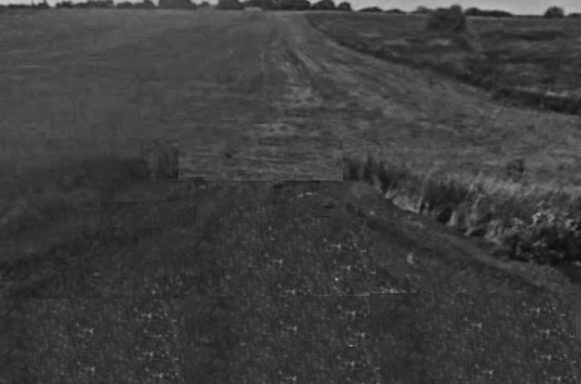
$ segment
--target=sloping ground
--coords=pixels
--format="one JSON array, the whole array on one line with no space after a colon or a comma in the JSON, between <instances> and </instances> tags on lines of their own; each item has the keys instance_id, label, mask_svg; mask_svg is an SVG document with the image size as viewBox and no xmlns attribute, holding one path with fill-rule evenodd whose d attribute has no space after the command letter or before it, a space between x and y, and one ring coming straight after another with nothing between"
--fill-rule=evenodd
<instances>
[{"instance_id":1,"label":"sloping ground","mask_svg":"<svg viewBox=\"0 0 581 384\"><path fill-rule=\"evenodd\" d=\"M98 242L99 234L84 238L91 251L79 247L76 255L43 254L44 263L54 262L51 276L38 282L33 275L18 275L19 289L3 292L22 299L4 299L8 329L21 329L7 335L11 367L20 371L15 382L134 382L176 382L186 375L186 382L285 382L294 376L297 382L423 382L446 383L481 382L576 383L579 377L578 351L573 330L573 288L562 281L534 279L497 266L491 258L482 262L473 257L481 252L465 241L454 239L425 219L399 211L372 188L360 183L241 183L226 185L201 184L182 191L179 200L108 211L107 216L135 235L124 243ZM139 231L152 216L160 219L145 233ZM25 260L12 265L23 274Z\"/></svg>"},{"instance_id":2,"label":"sloping ground","mask_svg":"<svg viewBox=\"0 0 581 384\"><path fill-rule=\"evenodd\" d=\"M51 115L68 116L59 109L33 109L51 99L50 93L30 92L33 102L27 105L25 94L17 94L6 110L9 129L1 131L11 150L2 153L9 167L24 162L18 179L5 172L8 215L2 215L2 229L0 270L2 361L0 382L117 382L130 383L177 382L296 383L379 382L488 382L573 383L579 381L579 345L573 331L576 288L549 268L496 261L473 244L453 236L429 220L397 209L367 185L340 181L342 156L384 150L382 158L405 163L420 173L435 163L459 178L500 154L513 154L512 140L537 157L531 183L549 183L542 171L555 171L543 159L543 148L528 148L543 140L555 159L569 158L576 165L578 142L574 118L499 107L473 89L370 58L340 47L312 29L299 14L192 13L178 24L170 12L145 15L177 28L144 41L128 41L116 47L80 54L51 81L61 60L50 61L21 80L33 90L40 83L62 96L75 89L72 119L49 124ZM181 182L146 181L137 161L118 159L137 155L134 137L179 139ZM40 127L57 138L53 147L22 127ZM53 173L27 173L27 167L38 168L48 154ZM280 183L287 179L315 179L337 181ZM108 161L87 162L85 152L99 155ZM559 135L544 134L545 127L559 127ZM520 142L523 131L531 131L526 142ZM215 180L211 183L190 179L198 177ZM79 92L81 84L94 93ZM69 168L58 164L70 158ZM25 60L38 61L31 52Z\"/></svg>"},{"instance_id":3,"label":"sloping ground","mask_svg":"<svg viewBox=\"0 0 581 384\"><path fill-rule=\"evenodd\" d=\"M317 78L332 77L332 92L316 84L321 93L339 96L345 104L337 103L335 125L344 132L344 152L348 166L362 164L361 159L368 153L376 163L383 163L390 176L390 194L407 197L418 213L423 202L430 206L425 212L465 233L490 238L501 245L500 252L512 258L531 259L546 263L569 263L581 260L579 251L580 232L570 235L565 223L577 223L581 220L578 163L580 118L504 106L494 101L484 92L438 76L432 72L411 69L341 48L306 28L293 30L293 41L312 74L318 73ZM534 215L545 211L562 217L546 237L529 228L523 231L512 224L515 220L530 225ZM501 237L493 233L500 226L501 232L517 231L522 246L510 248ZM536 244L559 244L542 247L540 251L535 250ZM516 172L510 166L516 163L523 164ZM300 24L296 21L287 27L291 29ZM562 134L571 139L564 141Z\"/></svg>"},{"instance_id":4,"label":"sloping ground","mask_svg":"<svg viewBox=\"0 0 581 384\"><path fill-rule=\"evenodd\" d=\"M458 80L475 85L492 92L495 97L511 102L563 113L581 114L581 102L579 91L580 77L575 69L580 61L579 50L579 37L581 30L577 22L571 19L467 18L467 33L459 35L429 32L425 30L426 17L419 15L403 16L399 15L355 13L345 14L312 14L307 17L314 26L343 45L380 58L421 68L430 68Z\"/></svg>"},{"instance_id":5,"label":"sloping ground","mask_svg":"<svg viewBox=\"0 0 581 384\"><path fill-rule=\"evenodd\" d=\"M275 18L254 14L207 12L112 12L50 12L9 24L2 42L7 52L0 60L7 69L0 76L0 95L5 102L0 108L3 117L0 130L2 169L17 169L26 176L29 167L59 168L64 164L75 163L90 155L103 157L136 156L149 140L161 138L178 141L183 150L181 156L181 172L184 177L195 175L225 180L282 178L287 179L340 179L342 147L339 133L326 120L327 114L303 114L302 106L316 102L304 87L301 70L295 65L290 66L285 33ZM15 180L7 179L6 185L14 184ZM37 33L42 25L45 34Z\"/></svg>"}]
</instances>

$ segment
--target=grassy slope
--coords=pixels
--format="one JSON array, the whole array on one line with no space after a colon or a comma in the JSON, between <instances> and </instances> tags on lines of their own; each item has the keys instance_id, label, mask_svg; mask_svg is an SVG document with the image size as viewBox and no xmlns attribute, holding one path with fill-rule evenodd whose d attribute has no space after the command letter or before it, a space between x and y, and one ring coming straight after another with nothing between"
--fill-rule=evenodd
<instances>
[{"instance_id":1,"label":"grassy slope","mask_svg":"<svg viewBox=\"0 0 581 384\"><path fill-rule=\"evenodd\" d=\"M481 173L492 178L501 174L505 163L512 158L521 157L526 161L528 184L550 189L561 184L573 194L580 183L576 170L579 165L579 118L507 106L491 100L486 93L433 74L429 71L418 71L360 56L341 52L335 48L335 57L326 61L335 61L336 69L329 67L332 76L337 80L336 91L341 91L347 100L357 99L358 105L353 105L353 116L343 116L361 127L361 131L350 130L354 142L360 133L367 136L360 139L383 149L389 161L407 163L413 170L426 173L431 169L437 168L448 174L460 174ZM327 25L350 28L354 20L366 25L362 20L368 15L336 15L315 13L306 16L310 19L314 18ZM413 28L414 23L406 24L403 19L395 28ZM359 117L355 107L366 110L367 115ZM373 16L369 20L379 17L381 22L395 16ZM356 147L356 143L346 142L345 146ZM371 29L378 23L369 22ZM366 30L363 24L358 30ZM375 93L374 99L370 95L371 91ZM353 78L360 80L357 85Z\"/></svg>"},{"instance_id":2,"label":"grassy slope","mask_svg":"<svg viewBox=\"0 0 581 384\"><path fill-rule=\"evenodd\" d=\"M238 158L253 166L261 165L260 158L270 159L285 171L294 155L301 156L298 173L309 174L300 168L306 164L315 169L318 159L310 137L304 149L291 148L274 153L283 143L260 143L270 138L261 131L278 129L275 124L284 124L286 116L280 111L283 79L287 76L274 61L279 59L268 47L278 39L277 31L256 15L232 13L220 16L214 12L193 12L53 11L11 19L6 14L3 35L3 73L0 79L2 97L9 101L2 104L2 165L27 173L26 168L65 162L73 163L86 156L130 157L138 153L140 142L161 136L175 139L188 148L182 171L187 172L192 153L205 151L211 157L227 150L240 152ZM204 166L213 167L212 160L200 159L194 172L201 175ZM238 143L234 148L224 148L227 136ZM287 134L297 139L306 133L292 131ZM247 126L243 133L231 129L237 125ZM224 178L234 177L226 166Z\"/></svg>"},{"instance_id":3,"label":"grassy slope","mask_svg":"<svg viewBox=\"0 0 581 384\"><path fill-rule=\"evenodd\" d=\"M581 113L581 95L579 91L581 79L576 69L581 62L578 37L581 33L581 27L576 20L510 19L470 18L468 22L468 34L458 37L429 33L424 30L425 16L370 15L354 13L339 15L310 14L309 19L313 25L345 45L390 60L423 67L429 67L467 82L494 91L496 96L513 94L512 99L536 106L543 105L549 109L577 114Z\"/></svg>"},{"instance_id":4,"label":"grassy slope","mask_svg":"<svg viewBox=\"0 0 581 384\"><path fill-rule=\"evenodd\" d=\"M109 199L116 190L144 177L139 150L151 139L174 139L182 147L181 170L183 178L193 174L226 179L240 177L266 179L277 177L304 179L340 179L341 142L336 134L322 125L315 135L304 126L304 116L294 113L287 96L286 81L298 73L287 73L280 63L287 60L285 51L269 49L281 39L272 23L251 14L203 12L58 11L32 14L3 15L1 46L3 50L0 83L2 123L0 128L0 211L5 216L0 224L3 229L21 226L19 222L48 221L73 202ZM233 153L237 160L227 160Z\"/></svg>"},{"instance_id":5,"label":"grassy slope","mask_svg":"<svg viewBox=\"0 0 581 384\"><path fill-rule=\"evenodd\" d=\"M375 107L376 117L371 113L357 125L362 128L345 141L346 153L351 153L353 168L364 168L360 153L370 152L375 159L385 162L390 177L410 198L410 208L417 209L422 196L431 207L428 213L437 217L444 212L457 211L462 221L474 212L472 204L478 196L484 194L484 199L478 208L477 216L498 219L509 228L509 220L516 216L528 223L535 212L548 207L571 217L579 217L581 207L579 195L579 118L509 106L491 99L489 94L476 88L466 87L428 70L404 69L397 65L379 64L376 59L353 58L359 63L361 81L353 89L353 93L374 92L376 98L383 97L383 105L369 101L368 109ZM373 46L380 49L386 40L392 42L396 51L403 45L411 49L402 51L397 62L411 63L421 56L431 64L460 53L456 48L434 46L426 51L422 47L432 38L423 33L423 18L379 15L311 13L306 17L317 28L350 47L370 53L369 48ZM525 172L522 177L512 178L506 168L512 159L523 159ZM498 26L485 20L471 20L481 29L495 30ZM578 246L563 245L558 247L569 249L567 258L579 259ZM563 22L570 37L564 44L574 40L574 25ZM555 61L575 60L567 56L571 50L553 57ZM420 40L416 49L410 46L403 38ZM531 20L528 31L533 30L540 21ZM445 213L441 221L447 223L451 216ZM356 171L354 178L361 178L362 171ZM511 53L518 54L518 46Z\"/></svg>"},{"instance_id":6,"label":"grassy slope","mask_svg":"<svg viewBox=\"0 0 581 384\"><path fill-rule=\"evenodd\" d=\"M268 178L339 178L336 160L342 149L347 157L375 153L388 164L395 179L402 168L416 177L395 180L422 195L427 176L433 181L430 193L446 201L449 182L493 196L490 206L506 216L530 217L540 201L551 200L574 212L578 208L579 118L506 107L487 100L485 94L452 81L369 58L336 46L308 27L302 17L290 15L159 12L60 12L15 16L4 24L8 38L1 42L12 48L3 59L19 62L1 75L2 92L11 97L3 107L3 138L2 229L5 234L31 229L36 239L46 237L45 225L64 220L62 236L77 223L67 217L81 206L94 214L99 228L98 202L156 195L157 186L140 184L144 179L135 142L163 136L178 138L183 150L182 172L225 178L235 175ZM504 164L513 157L525 158L526 176L519 184L503 179ZM42 254L51 243L35 240L30 252ZM58 238L59 226L54 226L52 237ZM235 155L230 161L223 155L224 151ZM114 28L99 29L99 25L118 25ZM32 236L24 233L22 245ZM75 34L65 33L76 28L82 32ZM148 40L135 37L149 34Z\"/></svg>"},{"instance_id":7,"label":"grassy slope","mask_svg":"<svg viewBox=\"0 0 581 384\"><path fill-rule=\"evenodd\" d=\"M401 257L414 250L425 267L414 282L423 290L420 298L407 296L399 309L389 296L373 307L377 322L394 335L396 346L383 345L384 376L397 366L414 366L413 372L450 377L455 372L480 381L491 367L506 382L512 374L545 382L560 374L567 383L579 379L568 359L576 356L566 318L571 300L565 296L535 288L471 262L472 248L459 248L433 232L420 230L426 221L404 223L401 213L388 207L386 224L365 216L385 202L376 196L372 207L330 202L326 197L346 187L297 185L282 189L256 183L245 189L238 183L193 189L186 184L145 181L137 163L135 137L178 136L184 148L207 148L194 163L187 159L190 173L207 175L216 168L226 176L271 165L273 174L294 172L289 160L321 166L309 175L337 178L331 165L337 150L366 151L385 146L392 160L402 159L420 172L439 158L444 169L475 170L489 149L474 139L474 129L482 129L481 138L496 124L499 133L508 121L513 125L506 138L493 137L494 144L521 136L526 124L535 123L529 141L538 141L542 124L562 124L564 133L571 134L569 118L503 108L492 126L485 119L497 106L483 103L484 97L452 82L429 88L429 78L409 70L368 59L327 41L298 16L178 13L46 13L21 19L16 31L50 31L19 41L30 50L19 52L14 44L10 56L29 67L14 66L0 78L14 98L3 110L9 123L1 132L5 141L3 197L22 200L20 205L7 202L21 227L2 239L2 295L14 297L2 303L14 307L9 326L22 326L21 333L11 332L9 363L20 369L19 383L32 376L44 381L77 382L97 377L106 382L159 382L162 370L179 376L164 376L170 381L180 377L172 354L181 354L181 337L171 321L177 310L168 307L166 298L193 294L266 292L343 293L379 288L374 283L403 287L408 267ZM271 314L274 309L282 319L294 313L303 326L316 323L311 317L334 308L313 298L307 315L273 296L255 295L257 315L272 319L270 330L284 333L259 351L276 356L276 348L293 341ZM327 369L328 347L304 356L305 349L284 348L277 360L283 374L311 365L318 358ZM148 30L150 25L177 27L144 40L112 43L118 36L94 27L98 21ZM335 314L322 336L343 346L368 319L342 325ZM252 377L249 349L238 345L227 358L232 370ZM225 327L256 336L265 322L232 310L225 317L247 319L243 324L230 321ZM88 30L84 40L73 33L52 49L45 49L46 41L64 26ZM557 160L571 155L577 144L574 135L568 140L552 138ZM350 349L338 350L335 369L324 374L335 375L351 360ZM456 163L449 158L451 140L459 146L471 146ZM446 123L473 121L466 132L445 130ZM433 359L413 358L419 337L430 340L421 352ZM239 150L230 163L218 154L228 144ZM377 312L384 305L386 312L417 321L389 320ZM466 351L462 361L439 352L458 349ZM344 306L366 306L365 299L345 298ZM202 347L202 356L223 354L219 347ZM91 50L99 33L107 33L100 50ZM337 383L336 377L304 371L308 375ZM375 375L368 359L361 374ZM357 356L378 359L377 352L367 351ZM465 100L468 111L457 111L458 100ZM485 344L478 354L470 343ZM277 261L295 268L278 270ZM536 348L533 365L527 352ZM336 273L347 276L337 286ZM405 379L411 372L392 372ZM505 340L517 334L509 349ZM415 126L417 137L410 137L409 129ZM97 154L97 160L89 161L86 154ZM470 305L491 310L479 313ZM27 92L18 93L17 80ZM66 298L105 298L72 301ZM249 138L238 134L242 125ZM156 359L149 353L154 350L162 354ZM297 143L290 153L282 150ZM48 56L39 61L38 51ZM473 370L476 361L483 369Z\"/></svg>"}]
</instances>

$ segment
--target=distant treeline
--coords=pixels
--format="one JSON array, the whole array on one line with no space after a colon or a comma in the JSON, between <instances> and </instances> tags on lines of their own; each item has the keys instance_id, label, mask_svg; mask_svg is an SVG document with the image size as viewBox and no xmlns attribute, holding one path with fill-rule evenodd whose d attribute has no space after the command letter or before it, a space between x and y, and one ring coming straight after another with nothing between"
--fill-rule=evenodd
<instances>
[{"instance_id":1,"label":"distant treeline","mask_svg":"<svg viewBox=\"0 0 581 384\"><path fill-rule=\"evenodd\" d=\"M350 3L346 1L336 3L332 0L320 0L312 3L308 0L219 0L215 8L225 10L241 10L247 8L267 10L286 10L305 11L309 10L336 11L353 11ZM190 0L160 0L157 5L150 0L143 0L139 2L124 1L116 3L112 0L90 0L82 2L75 2L68 0L57 2L54 8L78 8L82 9L91 8L143 9L194 9L211 7L207 0L198 4ZM542 15L517 15L501 10L483 10L475 7L467 8L463 13L468 16L505 18L503 17L520 17L525 18L532 17L561 18L566 16L563 8L552 6ZM399 14L427 15L438 11L421 5L409 13L396 8L384 10L376 6L361 8L359 12ZM45 1L41 3L34 4L18 4L0 5L0 11L4 9L47 9L51 7ZM566 15L571 18L581 18L581 13L571 13Z\"/></svg>"},{"instance_id":2,"label":"distant treeline","mask_svg":"<svg viewBox=\"0 0 581 384\"><path fill-rule=\"evenodd\" d=\"M264 10L284 10L305 11L309 10L348 11L352 10L351 4L347 2L342 2L337 4L332 0L322 0L312 3L307 0L249 0L242 2L238 0L219 0L217 7L219 9L231 9L258 8Z\"/></svg>"},{"instance_id":3,"label":"distant treeline","mask_svg":"<svg viewBox=\"0 0 581 384\"><path fill-rule=\"evenodd\" d=\"M51 7L45 2L41 2L43 3L33 4L10 4L6 5L0 4L0 11L6 9L10 10L11 9L17 10L22 9L48 9Z\"/></svg>"},{"instance_id":4,"label":"distant treeline","mask_svg":"<svg viewBox=\"0 0 581 384\"><path fill-rule=\"evenodd\" d=\"M336 5L333 0L322 0L312 3L307 0L248 0L244 1L236 0L219 0L215 8L226 10L241 10L247 8L259 8L265 10L297 10L301 11L312 10L327 10L350 11L352 10L351 4L345 1ZM55 3L54 8L66 8L85 9L106 8L129 9L189 9L206 8L211 6L206 0L198 4L190 0L160 0L157 5L150 0L143 0L140 2L135 2L125 1L116 3L112 0L101 0L75 1L66 0ZM45 2L35 4L12 4L5 6L0 4L0 10L5 9L47 9L51 7Z\"/></svg>"},{"instance_id":5,"label":"distant treeline","mask_svg":"<svg viewBox=\"0 0 581 384\"><path fill-rule=\"evenodd\" d=\"M475 7L465 9L464 14L467 16L495 17L513 17L514 15L508 12L499 10L482 10ZM377 6L361 8L358 12L378 12L394 14L408 14L408 13L397 8L391 9L385 11ZM409 14L413 14L426 15L434 13L437 9L433 9L423 6L419 6L413 11L409 12Z\"/></svg>"},{"instance_id":6,"label":"distant treeline","mask_svg":"<svg viewBox=\"0 0 581 384\"><path fill-rule=\"evenodd\" d=\"M85 2L79 2L63 1L56 4L56 8L107 8L130 9L154 9L158 8L163 9L195 9L199 6L189 0L159 0L158 6L150 0L144 0L140 2L134 2L124 1L116 4L111 0L89 0Z\"/></svg>"}]
</instances>

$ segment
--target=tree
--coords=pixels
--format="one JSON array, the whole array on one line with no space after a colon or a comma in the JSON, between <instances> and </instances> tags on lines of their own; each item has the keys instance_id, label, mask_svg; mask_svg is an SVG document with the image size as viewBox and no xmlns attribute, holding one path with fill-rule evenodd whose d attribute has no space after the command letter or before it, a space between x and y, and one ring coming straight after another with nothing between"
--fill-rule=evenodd
<instances>
[{"instance_id":1,"label":"tree","mask_svg":"<svg viewBox=\"0 0 581 384\"><path fill-rule=\"evenodd\" d=\"M458 33L466 31L466 17L463 13L461 5L454 5L449 8L439 8L430 15L426 23L426 29L429 31L444 33Z\"/></svg>"},{"instance_id":2,"label":"tree","mask_svg":"<svg viewBox=\"0 0 581 384\"><path fill-rule=\"evenodd\" d=\"M73 3L70 1L63 1L56 4L56 8L73 8Z\"/></svg>"},{"instance_id":3,"label":"tree","mask_svg":"<svg viewBox=\"0 0 581 384\"><path fill-rule=\"evenodd\" d=\"M46 0L43 1L43 2L35 4L33 7L36 9L49 9L50 7L46 1Z\"/></svg>"},{"instance_id":4,"label":"tree","mask_svg":"<svg viewBox=\"0 0 581 384\"><path fill-rule=\"evenodd\" d=\"M544 15L544 18L561 18L565 17L565 12L563 8L556 6L550 6L546 11Z\"/></svg>"},{"instance_id":5,"label":"tree","mask_svg":"<svg viewBox=\"0 0 581 384\"><path fill-rule=\"evenodd\" d=\"M218 2L217 9L226 10L239 10L244 9L244 5L238 0L219 0Z\"/></svg>"},{"instance_id":6,"label":"tree","mask_svg":"<svg viewBox=\"0 0 581 384\"><path fill-rule=\"evenodd\" d=\"M197 6L189 0L159 0L158 7L161 9L193 9L197 8Z\"/></svg>"},{"instance_id":7,"label":"tree","mask_svg":"<svg viewBox=\"0 0 581 384\"><path fill-rule=\"evenodd\" d=\"M307 0L278 0L273 4L275 9L286 10L307 10L311 8L311 3ZM265 8L263 9L267 9L269 8Z\"/></svg>"},{"instance_id":8,"label":"tree","mask_svg":"<svg viewBox=\"0 0 581 384\"><path fill-rule=\"evenodd\" d=\"M407 13L399 9L395 8L393 9L392 9L385 11L386 13L393 14L405 14Z\"/></svg>"},{"instance_id":9,"label":"tree","mask_svg":"<svg viewBox=\"0 0 581 384\"><path fill-rule=\"evenodd\" d=\"M114 0L89 0L86 2L80 2L70 3L69 7L74 8L88 9L99 8L113 8L115 5L113 1Z\"/></svg>"},{"instance_id":10,"label":"tree","mask_svg":"<svg viewBox=\"0 0 581 384\"><path fill-rule=\"evenodd\" d=\"M415 14L429 14L433 12L432 10L427 7L423 6L418 6L415 10L410 13Z\"/></svg>"},{"instance_id":11,"label":"tree","mask_svg":"<svg viewBox=\"0 0 581 384\"><path fill-rule=\"evenodd\" d=\"M513 17L513 14L510 13L505 11L497 10L482 10L475 7L472 7L465 10L464 13L467 16L493 17Z\"/></svg>"},{"instance_id":12,"label":"tree","mask_svg":"<svg viewBox=\"0 0 581 384\"><path fill-rule=\"evenodd\" d=\"M311 9L314 10L336 10L336 8L335 4L333 0L320 0L320 1L312 5Z\"/></svg>"},{"instance_id":13,"label":"tree","mask_svg":"<svg viewBox=\"0 0 581 384\"><path fill-rule=\"evenodd\" d=\"M210 3L207 1L202 1L204 2L200 3L199 8L208 8L210 7Z\"/></svg>"},{"instance_id":14,"label":"tree","mask_svg":"<svg viewBox=\"0 0 581 384\"><path fill-rule=\"evenodd\" d=\"M277 7L274 1L275 0L260 0L262 10L271 10L276 8Z\"/></svg>"},{"instance_id":15,"label":"tree","mask_svg":"<svg viewBox=\"0 0 581 384\"><path fill-rule=\"evenodd\" d=\"M337 10L342 11L352 11L352 8L350 3L346 2L342 2L338 4L337 9Z\"/></svg>"},{"instance_id":16,"label":"tree","mask_svg":"<svg viewBox=\"0 0 581 384\"><path fill-rule=\"evenodd\" d=\"M359 12L382 12L384 11L380 8L376 6L372 6L374 7L366 7L359 10Z\"/></svg>"},{"instance_id":17,"label":"tree","mask_svg":"<svg viewBox=\"0 0 581 384\"><path fill-rule=\"evenodd\" d=\"M144 1L139 3L139 2L134 4L134 8L139 9L152 9L156 8L156 5L150 0L144 0Z\"/></svg>"},{"instance_id":18,"label":"tree","mask_svg":"<svg viewBox=\"0 0 581 384\"><path fill-rule=\"evenodd\" d=\"M121 2L116 4L116 8L121 9L131 9L135 8L135 4L130 2L124 1L126 2Z\"/></svg>"}]
</instances>

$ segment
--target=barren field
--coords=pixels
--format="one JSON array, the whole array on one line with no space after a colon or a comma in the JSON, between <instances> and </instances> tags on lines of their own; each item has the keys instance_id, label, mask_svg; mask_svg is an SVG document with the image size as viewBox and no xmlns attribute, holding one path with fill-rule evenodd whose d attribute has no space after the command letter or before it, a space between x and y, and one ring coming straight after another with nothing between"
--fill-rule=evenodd
<instances>
[{"instance_id":1,"label":"barren field","mask_svg":"<svg viewBox=\"0 0 581 384\"><path fill-rule=\"evenodd\" d=\"M0 383L578 383L580 347L575 337L575 297L580 289L555 268L491 257L490 246L464 238L454 228L446 228L435 221L451 221L452 212L466 213L449 201L469 206L471 214L478 194L502 217L528 216L544 206L561 208L573 216L580 211L581 117L516 107L492 99L487 92L423 69L393 63L346 48L313 27L304 14L290 12L46 11L32 14L0 14ZM147 174L149 155L143 155L153 139L178 144L179 178L151 180ZM437 220L400 209L426 213L416 208L423 200L446 196L428 212L448 220ZM573 232L563 240L567 247L567 271L572 271L577 249ZM506 177L507 161L525 159L520 179ZM491 222L493 214L469 223L472 227ZM327 15L316 14L324 25Z\"/></svg>"}]
</instances>

